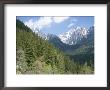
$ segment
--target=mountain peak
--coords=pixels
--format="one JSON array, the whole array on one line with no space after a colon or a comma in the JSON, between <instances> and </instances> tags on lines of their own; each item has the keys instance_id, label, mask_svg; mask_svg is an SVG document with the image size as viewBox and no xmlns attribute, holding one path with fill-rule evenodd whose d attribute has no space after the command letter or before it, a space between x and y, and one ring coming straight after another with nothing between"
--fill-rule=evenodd
<instances>
[{"instance_id":1,"label":"mountain peak","mask_svg":"<svg viewBox=\"0 0 110 90\"><path fill-rule=\"evenodd\" d=\"M89 33L89 29L88 29L84 27L83 28L78 26L74 26L70 28L67 32L63 33L58 36L61 40L63 43L71 45L74 45L82 39L85 38L87 38L87 36ZM94 29L92 28L94 27L90 27L90 30Z\"/></svg>"}]
</instances>

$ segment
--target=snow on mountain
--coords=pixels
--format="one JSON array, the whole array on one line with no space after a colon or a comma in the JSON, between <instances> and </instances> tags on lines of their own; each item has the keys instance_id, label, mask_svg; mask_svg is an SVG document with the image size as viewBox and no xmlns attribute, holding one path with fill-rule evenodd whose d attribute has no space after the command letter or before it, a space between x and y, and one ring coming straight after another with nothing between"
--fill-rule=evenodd
<instances>
[{"instance_id":1,"label":"snow on mountain","mask_svg":"<svg viewBox=\"0 0 110 90\"><path fill-rule=\"evenodd\" d=\"M82 39L85 38L87 38L87 35L90 33L88 32L94 28L90 28L90 30L86 28L82 28L82 27L77 26L75 27L70 28L67 32L63 33L58 36L61 40L63 43L71 45L74 45Z\"/></svg>"},{"instance_id":2,"label":"snow on mountain","mask_svg":"<svg viewBox=\"0 0 110 90\"><path fill-rule=\"evenodd\" d=\"M34 31L39 35L37 36L39 36L46 40L52 39L53 38L57 38L55 37L59 38L60 41L61 39L61 43L62 42L69 45L75 45L76 44L84 38L87 38L88 34L92 32L90 31L93 31L94 27L91 27L88 29L84 27L84 28L78 26L74 26L70 28L69 29L68 31L61 34L57 36L53 34L45 34L43 33L39 30Z\"/></svg>"}]
</instances>

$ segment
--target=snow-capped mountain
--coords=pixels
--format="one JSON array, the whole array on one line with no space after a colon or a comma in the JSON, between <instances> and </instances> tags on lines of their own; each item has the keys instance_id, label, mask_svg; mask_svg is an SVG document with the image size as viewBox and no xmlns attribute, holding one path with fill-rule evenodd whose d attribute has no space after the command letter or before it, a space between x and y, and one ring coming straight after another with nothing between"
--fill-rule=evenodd
<instances>
[{"instance_id":1,"label":"snow-capped mountain","mask_svg":"<svg viewBox=\"0 0 110 90\"><path fill-rule=\"evenodd\" d=\"M70 45L74 45L78 43L87 38L88 38L88 35L94 31L94 27L93 26L88 29L89 28L83 28L78 26L75 26L71 27L68 31L61 34L57 36L53 34L45 34L38 30L36 30L36 32L38 35L39 36L44 39L50 41L54 40L55 37L56 39L57 37L58 41L60 41L65 44Z\"/></svg>"},{"instance_id":2,"label":"snow-capped mountain","mask_svg":"<svg viewBox=\"0 0 110 90\"><path fill-rule=\"evenodd\" d=\"M88 28L90 29L84 28L77 26L78 27L73 27L68 30L67 32L63 33L58 36L61 40L63 43L71 45L74 45L80 41L84 38L87 38L88 35L91 30L93 30L93 27Z\"/></svg>"}]
</instances>

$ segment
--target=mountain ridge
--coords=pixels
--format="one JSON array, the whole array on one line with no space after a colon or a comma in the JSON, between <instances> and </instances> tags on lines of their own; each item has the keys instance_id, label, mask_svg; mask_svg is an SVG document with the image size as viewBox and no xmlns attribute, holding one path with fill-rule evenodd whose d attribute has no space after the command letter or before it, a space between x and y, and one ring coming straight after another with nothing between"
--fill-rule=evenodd
<instances>
[{"instance_id":1,"label":"mountain ridge","mask_svg":"<svg viewBox=\"0 0 110 90\"><path fill-rule=\"evenodd\" d=\"M91 31L91 27L88 29L84 27L84 28L77 26L78 27L73 27L68 30L68 31L63 33L58 36L61 40L62 42L70 45L74 45L78 43L80 41L82 40L80 39L87 38L87 36L90 32Z\"/></svg>"}]
</instances>

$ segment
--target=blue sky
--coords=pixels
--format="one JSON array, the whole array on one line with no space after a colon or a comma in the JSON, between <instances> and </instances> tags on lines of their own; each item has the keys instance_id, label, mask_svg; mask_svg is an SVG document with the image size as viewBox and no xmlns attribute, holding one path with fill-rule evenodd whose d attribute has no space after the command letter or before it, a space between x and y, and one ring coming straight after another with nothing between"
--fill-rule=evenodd
<instances>
[{"instance_id":1,"label":"blue sky","mask_svg":"<svg viewBox=\"0 0 110 90\"><path fill-rule=\"evenodd\" d=\"M94 26L94 16L44 16L46 17L42 16L17 16L17 20L18 19L24 22L24 24L28 26L34 31L36 31L36 29L38 29L42 32L46 34L50 33L53 34L58 35L65 32L69 30L70 27L71 29L71 26L75 26L73 25L78 26L88 28L92 26Z\"/></svg>"}]
</instances>

